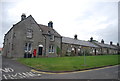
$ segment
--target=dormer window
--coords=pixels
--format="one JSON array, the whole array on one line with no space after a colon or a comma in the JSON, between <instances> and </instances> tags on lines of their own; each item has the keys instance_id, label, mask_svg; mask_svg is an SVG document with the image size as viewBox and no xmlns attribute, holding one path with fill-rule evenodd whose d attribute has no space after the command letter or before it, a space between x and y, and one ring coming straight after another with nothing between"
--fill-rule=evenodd
<instances>
[{"instance_id":1,"label":"dormer window","mask_svg":"<svg viewBox=\"0 0 120 81\"><path fill-rule=\"evenodd\" d=\"M27 32L27 36L25 37L29 38L32 38L32 33L34 32L30 29L28 29Z\"/></svg>"}]
</instances>

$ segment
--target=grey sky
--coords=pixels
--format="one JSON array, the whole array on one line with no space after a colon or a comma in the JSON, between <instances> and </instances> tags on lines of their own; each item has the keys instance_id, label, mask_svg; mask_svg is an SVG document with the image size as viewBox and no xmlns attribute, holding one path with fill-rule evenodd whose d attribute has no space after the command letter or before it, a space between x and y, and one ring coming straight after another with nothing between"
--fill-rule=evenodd
<instances>
[{"instance_id":1,"label":"grey sky","mask_svg":"<svg viewBox=\"0 0 120 81\"><path fill-rule=\"evenodd\" d=\"M47 23L51 20L53 21L54 29L63 36L72 37L76 34L78 35L78 39L83 40L90 40L88 39L92 36L95 40L100 41L103 39L105 40L105 43L109 43L112 40L115 45L118 41L118 0L2 0L0 4L2 9L2 14L1 12L2 20L0 21L0 25L2 24L1 28L0 29L2 31L0 34L0 47L2 47L3 39L4 35L12 26L14 24L20 21L21 20L20 18L22 13L26 13L27 16L31 15L30 14L34 17L37 22L37 23L47 25Z\"/></svg>"}]
</instances>

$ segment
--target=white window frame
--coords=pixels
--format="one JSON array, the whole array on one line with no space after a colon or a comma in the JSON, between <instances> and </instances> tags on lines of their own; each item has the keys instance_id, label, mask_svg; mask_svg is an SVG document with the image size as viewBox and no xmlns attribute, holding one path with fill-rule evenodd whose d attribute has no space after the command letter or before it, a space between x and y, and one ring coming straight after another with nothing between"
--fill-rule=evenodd
<instances>
[{"instance_id":1,"label":"white window frame","mask_svg":"<svg viewBox=\"0 0 120 81\"><path fill-rule=\"evenodd\" d=\"M55 39L54 35L50 35L50 41L54 41Z\"/></svg>"},{"instance_id":2,"label":"white window frame","mask_svg":"<svg viewBox=\"0 0 120 81\"><path fill-rule=\"evenodd\" d=\"M28 29L26 35L27 38L32 38L33 37L33 33L32 29Z\"/></svg>"},{"instance_id":3,"label":"white window frame","mask_svg":"<svg viewBox=\"0 0 120 81\"><path fill-rule=\"evenodd\" d=\"M78 49L79 53L81 50L79 47Z\"/></svg>"},{"instance_id":4,"label":"white window frame","mask_svg":"<svg viewBox=\"0 0 120 81\"><path fill-rule=\"evenodd\" d=\"M73 47L72 50L73 51L76 49Z\"/></svg>"},{"instance_id":5,"label":"white window frame","mask_svg":"<svg viewBox=\"0 0 120 81\"><path fill-rule=\"evenodd\" d=\"M49 53L54 53L55 49L54 51L54 47L55 46L51 45L49 47Z\"/></svg>"},{"instance_id":6,"label":"white window frame","mask_svg":"<svg viewBox=\"0 0 120 81\"><path fill-rule=\"evenodd\" d=\"M71 52L70 48L67 48L67 52Z\"/></svg>"},{"instance_id":7,"label":"white window frame","mask_svg":"<svg viewBox=\"0 0 120 81\"><path fill-rule=\"evenodd\" d=\"M24 48L25 52L31 52L32 48L32 43L25 43L25 50ZM30 47L29 48L29 46L30 46Z\"/></svg>"}]
</instances>

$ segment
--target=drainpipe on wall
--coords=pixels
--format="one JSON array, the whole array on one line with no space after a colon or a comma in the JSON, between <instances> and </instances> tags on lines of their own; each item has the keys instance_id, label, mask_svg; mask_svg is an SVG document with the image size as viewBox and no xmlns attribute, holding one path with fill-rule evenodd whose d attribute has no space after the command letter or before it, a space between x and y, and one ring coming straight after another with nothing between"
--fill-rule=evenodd
<instances>
[{"instance_id":1,"label":"drainpipe on wall","mask_svg":"<svg viewBox=\"0 0 120 81\"><path fill-rule=\"evenodd\" d=\"M103 54L103 51L101 46L100 50L101 48L101 54Z\"/></svg>"},{"instance_id":2,"label":"drainpipe on wall","mask_svg":"<svg viewBox=\"0 0 120 81\"><path fill-rule=\"evenodd\" d=\"M45 39L45 48L44 57L46 54L46 37L44 35Z\"/></svg>"},{"instance_id":3,"label":"drainpipe on wall","mask_svg":"<svg viewBox=\"0 0 120 81\"><path fill-rule=\"evenodd\" d=\"M61 38L61 45L60 49L61 47L61 52L60 57L62 53L62 36Z\"/></svg>"}]
</instances>

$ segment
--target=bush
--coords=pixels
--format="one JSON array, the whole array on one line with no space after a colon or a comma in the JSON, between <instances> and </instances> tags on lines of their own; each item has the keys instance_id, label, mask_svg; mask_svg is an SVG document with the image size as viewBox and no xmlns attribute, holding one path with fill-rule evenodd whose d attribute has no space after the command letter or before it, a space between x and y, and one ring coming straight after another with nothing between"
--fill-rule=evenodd
<instances>
[{"instance_id":1,"label":"bush","mask_svg":"<svg viewBox=\"0 0 120 81\"><path fill-rule=\"evenodd\" d=\"M62 54L61 53L61 49L57 46L56 50L58 55Z\"/></svg>"}]
</instances>

